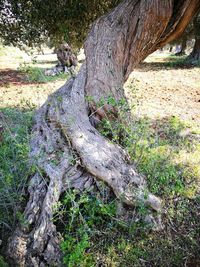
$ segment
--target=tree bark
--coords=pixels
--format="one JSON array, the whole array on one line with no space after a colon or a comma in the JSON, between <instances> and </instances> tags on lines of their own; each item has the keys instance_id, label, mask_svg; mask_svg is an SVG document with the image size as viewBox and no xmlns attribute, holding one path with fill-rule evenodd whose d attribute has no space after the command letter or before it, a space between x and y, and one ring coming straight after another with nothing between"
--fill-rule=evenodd
<instances>
[{"instance_id":1,"label":"tree bark","mask_svg":"<svg viewBox=\"0 0 200 267\"><path fill-rule=\"evenodd\" d=\"M195 39L195 43L192 51L188 58L190 62L195 63L199 61L200 61L200 14L194 19L193 26L194 24Z\"/></svg>"},{"instance_id":2,"label":"tree bark","mask_svg":"<svg viewBox=\"0 0 200 267\"><path fill-rule=\"evenodd\" d=\"M72 48L66 43L64 43L60 45L60 46L56 51L57 57L59 62L58 64L62 66L64 70L65 67L69 68L73 66L77 66L77 58L73 52L72 53Z\"/></svg>"},{"instance_id":3,"label":"tree bark","mask_svg":"<svg viewBox=\"0 0 200 267\"><path fill-rule=\"evenodd\" d=\"M138 201L143 201L154 210L161 211L162 205L160 199L149 192L144 177L137 173L135 166L131 163L127 154L120 146L113 144L108 140L100 135L91 122L102 118L109 109L116 114L118 110L113 110L108 104L97 110L97 102L101 99L111 95L117 100L124 98L123 84L128 78L134 67L148 55L182 33L187 24L200 6L199 0L171 1L147 0L125 0L107 15L100 18L94 24L85 43L86 62L82 66L79 74L68 82L48 99L46 103L37 111L31 144L31 160L37 167L38 171L31 179L29 189L29 200L24 212L24 224L20 224L9 240L8 251L9 256L13 259L15 266L60 266L61 253L59 247L61 236L57 231L52 220L55 206L60 197L61 193L70 187L82 190L91 186L99 180L103 181L112 188L119 200L129 205L136 205ZM92 101L87 103L85 96L92 96Z\"/></svg>"}]
</instances>

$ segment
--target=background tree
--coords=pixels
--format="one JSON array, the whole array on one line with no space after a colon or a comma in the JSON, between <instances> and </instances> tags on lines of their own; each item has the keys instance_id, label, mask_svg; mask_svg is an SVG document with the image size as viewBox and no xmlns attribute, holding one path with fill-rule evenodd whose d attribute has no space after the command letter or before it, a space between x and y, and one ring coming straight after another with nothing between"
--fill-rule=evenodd
<instances>
[{"instance_id":1,"label":"background tree","mask_svg":"<svg viewBox=\"0 0 200 267\"><path fill-rule=\"evenodd\" d=\"M194 63L200 60L200 46L199 41L200 37L200 14L198 14L189 24L181 36L181 37L177 39L170 43L170 51L171 53L174 45L179 46L180 46L180 50L179 51L174 54L178 56L186 55L187 42L190 40L194 39L195 40L193 48L188 58L189 61Z\"/></svg>"},{"instance_id":2,"label":"background tree","mask_svg":"<svg viewBox=\"0 0 200 267\"><path fill-rule=\"evenodd\" d=\"M192 63L198 62L200 59L200 14L198 14L193 21L193 27L195 42L193 49L191 53L188 58Z\"/></svg>"},{"instance_id":3,"label":"background tree","mask_svg":"<svg viewBox=\"0 0 200 267\"><path fill-rule=\"evenodd\" d=\"M170 48L174 46L176 46L176 50L179 48L179 51L177 51L175 53L176 56L181 56L186 55L187 43L190 40L194 37L194 35L193 22L191 21L183 33L180 38L177 39L170 43ZM172 52L171 50L170 52Z\"/></svg>"},{"instance_id":4,"label":"background tree","mask_svg":"<svg viewBox=\"0 0 200 267\"><path fill-rule=\"evenodd\" d=\"M200 7L200 0L170 0L166 1L152 0L125 0L105 16L100 17L93 25L85 43L86 62L82 66L78 76L70 79L66 84L50 97L47 102L37 111L31 144L31 158L39 171L31 178L29 189L29 199L24 212L24 223L20 224L9 241L8 251L16 265L27 266L52 266L59 265L60 257L60 251L59 246L60 236L52 220L55 206L61 195L67 188L71 187L83 190L95 184L97 180L103 181L112 188L115 194L121 202L134 206L138 201L142 201L152 209L161 212L161 200L149 192L144 177L138 173L134 165L129 160L127 153L119 146L102 137L92 122L101 119L106 115L112 119L120 116L116 105L111 105L111 102L119 103L120 100L125 99L123 85L136 65L147 57L151 53L180 36ZM104 104L100 109L97 104L104 98Z\"/></svg>"},{"instance_id":5,"label":"background tree","mask_svg":"<svg viewBox=\"0 0 200 267\"><path fill-rule=\"evenodd\" d=\"M182 56L186 54L187 43L188 39L188 33L184 34L181 38L181 40L179 40L180 44L180 51L174 54L177 56Z\"/></svg>"}]
</instances>

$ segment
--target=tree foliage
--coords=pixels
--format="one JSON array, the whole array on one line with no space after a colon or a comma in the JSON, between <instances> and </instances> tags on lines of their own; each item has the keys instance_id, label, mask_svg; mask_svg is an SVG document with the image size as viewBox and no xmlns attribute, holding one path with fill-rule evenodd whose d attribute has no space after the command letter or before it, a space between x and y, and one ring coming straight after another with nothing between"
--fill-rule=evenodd
<instances>
[{"instance_id":1,"label":"tree foliage","mask_svg":"<svg viewBox=\"0 0 200 267\"><path fill-rule=\"evenodd\" d=\"M119 0L62 0L53 1L47 0L28 0L30 1L22 0L17 1L15 0L0 0L0 37L5 44L11 44L21 46L24 44L29 46L38 45L42 43L47 42L54 46L64 41L68 42L76 47L81 47L82 43L91 24L95 19L102 15L115 6L121 1Z\"/></svg>"}]
</instances>

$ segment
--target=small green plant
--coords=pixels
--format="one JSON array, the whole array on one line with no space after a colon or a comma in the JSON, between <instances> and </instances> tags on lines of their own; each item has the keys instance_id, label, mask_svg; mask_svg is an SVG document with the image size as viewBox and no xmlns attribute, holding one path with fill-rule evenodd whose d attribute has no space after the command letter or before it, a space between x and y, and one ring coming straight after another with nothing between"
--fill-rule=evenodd
<instances>
[{"instance_id":1,"label":"small green plant","mask_svg":"<svg viewBox=\"0 0 200 267\"><path fill-rule=\"evenodd\" d=\"M64 255L63 260L65 266L73 267L78 266L95 266L95 261L91 252L90 254L90 248L92 245L92 239L100 229L112 228L111 222L116 212L115 205L114 201L109 202L104 200L100 195L96 194L92 194L89 192L82 193L74 190L71 190L66 193L64 198L62 201L62 205L64 205L65 212L63 214L63 206L59 208L55 214L55 218L60 214L60 210L62 210L62 216L63 220L66 220L64 233L64 239L61 245L62 250Z\"/></svg>"},{"instance_id":2,"label":"small green plant","mask_svg":"<svg viewBox=\"0 0 200 267\"><path fill-rule=\"evenodd\" d=\"M183 67L181 68L188 67L199 67L200 65L200 61L192 62L191 61L188 56L185 55L181 56L171 55L167 57L167 61L162 63L164 66L172 68L176 68Z\"/></svg>"},{"instance_id":3,"label":"small green plant","mask_svg":"<svg viewBox=\"0 0 200 267\"><path fill-rule=\"evenodd\" d=\"M9 267L9 265L5 262L4 258L0 255L0 266L3 267Z\"/></svg>"},{"instance_id":4,"label":"small green plant","mask_svg":"<svg viewBox=\"0 0 200 267\"><path fill-rule=\"evenodd\" d=\"M27 81L31 83L31 82L38 83L45 83L57 80L62 80L62 79L66 80L69 76L68 74L62 73L58 75L54 76L46 76L43 68L36 67L34 64L33 66L31 65L26 63L22 63L21 65L20 63L19 71L24 74L26 75L26 77Z\"/></svg>"},{"instance_id":5,"label":"small green plant","mask_svg":"<svg viewBox=\"0 0 200 267\"><path fill-rule=\"evenodd\" d=\"M23 112L17 109L6 108L0 110L0 124L1 128L0 137L0 231L1 237L0 239L4 239L7 231L11 231L14 227L17 221L23 219L20 212L21 206L25 196L24 191L27 185L27 178L31 175L33 171L33 167L29 166L29 147L30 129L32 125L32 111L25 111Z\"/></svg>"},{"instance_id":6,"label":"small green plant","mask_svg":"<svg viewBox=\"0 0 200 267\"><path fill-rule=\"evenodd\" d=\"M129 121L126 112L130 110L125 100L117 101L110 96L106 99L101 99L97 104L97 108L103 108L108 105L118 110L118 116L113 120L111 108L111 114L107 113L105 117L98 126L99 131L112 142L124 147L128 151L131 158L140 173L143 173L146 177L149 189L162 198L166 213L162 218L168 230L164 229L162 233L157 234L152 232L140 218L144 218L149 212L146 206L142 203L138 203L138 207L134 209L137 214L136 219L129 223L128 227L122 223L116 223L116 216L110 217L110 224L113 227L109 227L101 220L99 225L95 223L96 213L94 219L85 220L84 218L91 218L91 214L85 217L82 206L78 205L79 215L82 222L81 227L77 227L80 224L73 221L76 228L75 232L68 229L65 239L66 243L65 250L68 254L66 262L66 266L94 266L101 264L104 266L130 266L139 267L144 265L153 266L175 266L179 267L185 265L185 259L184 252L187 256L188 262L193 262L199 250L197 245L199 237L198 228L198 218L199 202L198 198L200 174L198 157L199 143L195 137L198 132L197 128L194 129L190 124L182 121L177 117L173 116L162 119L158 119L153 121L148 118L135 119L134 121ZM89 265L85 265L84 260L90 255L93 260ZM85 205L89 210L96 206L94 199L91 206ZM183 161L183 155L190 155L185 164ZM103 235L99 234L97 239L96 233L102 231L99 229L103 229ZM73 255L73 259L70 264L69 255ZM82 262L77 262L77 258L81 258ZM71 232L73 232L73 238L69 237ZM87 101L93 101L89 97ZM77 205L73 212L77 211ZM69 218L76 218L74 215ZM94 225L98 226L95 230ZM101 212L99 217L102 218Z\"/></svg>"},{"instance_id":7,"label":"small green plant","mask_svg":"<svg viewBox=\"0 0 200 267\"><path fill-rule=\"evenodd\" d=\"M46 82L46 78L42 69L37 67L34 67L28 64L24 63L22 63L21 65L20 63L19 71L25 74L28 81L29 82L37 82L42 83Z\"/></svg>"}]
</instances>

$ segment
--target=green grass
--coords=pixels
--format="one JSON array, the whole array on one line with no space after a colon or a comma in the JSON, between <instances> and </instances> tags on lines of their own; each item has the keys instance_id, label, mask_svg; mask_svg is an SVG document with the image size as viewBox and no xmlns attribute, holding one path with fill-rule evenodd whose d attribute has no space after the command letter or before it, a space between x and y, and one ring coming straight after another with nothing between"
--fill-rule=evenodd
<instances>
[{"instance_id":1,"label":"green grass","mask_svg":"<svg viewBox=\"0 0 200 267\"><path fill-rule=\"evenodd\" d=\"M133 122L123 123L127 121L125 112L127 107L122 99L119 104L110 96L107 101L109 105L119 105L121 111L120 115L122 119L111 122L107 119L103 119L100 129L101 133L111 141L125 148L129 153L139 172L146 176L150 191L161 197L164 205L164 211L162 215L162 220L165 227L161 232L153 231L143 220L148 211L140 202L139 207L131 209L123 216L118 215L118 202L105 184L99 182L99 188L84 193L72 190L68 190L55 208L54 220L58 230L62 232L63 240L61 245L64 265L70 267L91 267L99 266L122 267L163 267L200 266L200 249L199 245L200 235L199 227L200 199L199 195L200 189L200 146L199 141L200 127L184 122L174 116L163 119L152 120L148 118L134 118ZM5 241L8 235L12 231L19 220L23 220L22 212L25 201L25 193L28 178L34 173L34 167L29 166L29 143L34 107L31 103L22 103L20 108L9 108L0 109L0 228L0 238L3 242L2 247L6 246ZM32 65L23 65L20 70L26 75L29 82L50 82L60 78L67 78L62 76L50 77L44 76L43 69ZM183 66L185 58L171 57L171 62L166 62L166 66ZM0 266L8 266L0 255ZM125 215L129 215L127 220Z\"/></svg>"},{"instance_id":2,"label":"green grass","mask_svg":"<svg viewBox=\"0 0 200 267\"><path fill-rule=\"evenodd\" d=\"M102 184L100 190L96 192L87 192L69 191L61 201L54 216L59 222L59 216L61 216L64 224L63 229L63 241L61 246L64 256L63 260L65 265L72 267L79 266L83 267L102 266L136 267L147 266L167 267L198 266L200 259L199 254L200 250L199 245L200 234L199 229L199 222L200 200L198 193L200 188L200 170L199 166L200 158L200 149L199 142L194 135L198 133L197 127L182 121L177 117L172 116L161 120L151 120L147 118L137 119L130 125L124 123L125 119L113 122L106 119L100 124L101 133L113 142L117 143L127 149L138 170L147 177L149 189L162 198L165 212L161 215L165 228L159 232L152 231L151 227L145 223L144 218L149 211L140 203L136 209L130 209L128 220L118 216L117 200L109 193L105 193L107 187ZM184 153L190 155L186 162L182 159ZM108 98L110 104L116 105L115 100ZM119 106L125 108L122 100Z\"/></svg>"},{"instance_id":3,"label":"green grass","mask_svg":"<svg viewBox=\"0 0 200 267\"><path fill-rule=\"evenodd\" d=\"M185 55L181 56L171 55L167 57L167 61L162 63L162 65L168 67L172 68L176 68L183 67L181 68L187 67L185 68L194 66L196 67L200 67L200 61L196 62L191 64L191 61L188 60L188 56Z\"/></svg>"},{"instance_id":4,"label":"green grass","mask_svg":"<svg viewBox=\"0 0 200 267\"><path fill-rule=\"evenodd\" d=\"M104 244L104 249L99 248L96 252L102 260L106 266L177 266L199 266L199 238L200 234L199 229L199 220L198 216L200 208L200 200L199 196L200 186L200 152L199 139L194 136L198 131L195 125L195 132L192 125L182 121L177 117L172 117L161 120L151 120L147 118L136 120L131 125L127 126L120 122L111 122L107 120L102 121L101 132L107 137L127 149L138 170L146 176L149 188L154 193L158 195L163 199L165 212L162 216L165 225L165 229L159 233L153 232L145 227L143 220L137 221L122 229L118 225L108 233L109 237ZM186 162L185 155L188 155ZM106 239L105 235L102 239ZM187 261L189 265L185 265Z\"/></svg>"},{"instance_id":5,"label":"green grass","mask_svg":"<svg viewBox=\"0 0 200 267\"><path fill-rule=\"evenodd\" d=\"M62 250L64 255L63 260L65 266L73 267L78 266L96 266L95 261L94 254L89 252L90 248L94 245L91 238L95 238L100 232L105 230L110 231L115 223L115 220L113 223L112 220L116 213L116 204L114 200L110 201L106 200L101 191L99 194L95 194L89 191L80 194L80 192L71 190L66 193L61 203L62 210L64 210L63 218L65 218L64 229L65 234L64 239L61 245ZM60 216L60 210L58 209L56 214ZM106 187L102 183L102 189Z\"/></svg>"},{"instance_id":6,"label":"green grass","mask_svg":"<svg viewBox=\"0 0 200 267\"><path fill-rule=\"evenodd\" d=\"M22 110L10 108L5 108L0 110L0 124L1 128L0 137L0 203L0 229L1 239L5 238L7 233L13 229L16 223L21 217L20 208L25 196L25 189L27 185L27 180L32 172L32 168L29 164L29 146L30 132L32 124L32 120L33 110Z\"/></svg>"},{"instance_id":7,"label":"green grass","mask_svg":"<svg viewBox=\"0 0 200 267\"><path fill-rule=\"evenodd\" d=\"M24 63L22 64L21 64L18 70L25 75L27 81L31 83L45 83L52 82L58 80L66 80L69 76L69 74L64 73L58 74L60 75L50 76L46 76L44 73L45 69L43 68L38 67L33 65L33 66L29 64Z\"/></svg>"},{"instance_id":8,"label":"green grass","mask_svg":"<svg viewBox=\"0 0 200 267\"><path fill-rule=\"evenodd\" d=\"M54 220L58 228L63 234L63 241L61 245L63 253L63 261L65 266L73 267L77 266L86 267L99 266L122 266L138 267L142 266L175 267L185 266L185 261L198 267L199 253L199 241L200 237L199 224L200 199L198 195L199 189L199 167L198 156L200 148L199 142L195 137L198 133L198 128L181 121L176 117L171 117L161 120L137 119L129 126L124 124L119 121L111 122L104 120L101 125L102 133L114 142L120 144L128 150L139 171L143 173L147 178L150 190L160 196L164 201L165 212L162 217L165 228L160 232L153 232L144 221L144 216L148 212L142 205L130 211L133 216L132 221L127 221L117 215L117 201L105 184L100 183L97 192L92 190L84 193L71 190L66 192L55 209ZM27 179L34 171L29 165L28 159L30 132L32 121L33 110L24 106L24 109L1 109L1 124L4 129L1 133L0 154L0 172L1 184L0 195L1 199L0 214L1 237L4 241L3 235L14 227L17 220L23 220L20 207L24 200L24 190L27 185ZM185 163L183 159L183 153L191 155Z\"/></svg>"},{"instance_id":9,"label":"green grass","mask_svg":"<svg viewBox=\"0 0 200 267\"><path fill-rule=\"evenodd\" d=\"M2 256L0 256L0 266L3 267L9 267L9 265L7 264Z\"/></svg>"},{"instance_id":10,"label":"green grass","mask_svg":"<svg viewBox=\"0 0 200 267\"><path fill-rule=\"evenodd\" d=\"M118 218L116 212L116 200L106 201L101 197L76 194L76 196L72 201L71 196L74 196L74 192L70 192L70 197L69 202L63 201L66 208L65 219L65 231L64 240L61 246L64 256L64 262L65 266L73 267L77 266L86 267L98 266L100 263L103 266L122 266L137 267L144 266L171 267L191 266L185 265L186 259L189 263L198 262L200 249L199 248L199 207L200 199L186 201L180 199L176 205L171 203L171 208L173 211L169 209L167 214L163 218L165 225L165 229L160 232L154 232L145 225L142 220L125 223Z\"/></svg>"}]
</instances>

